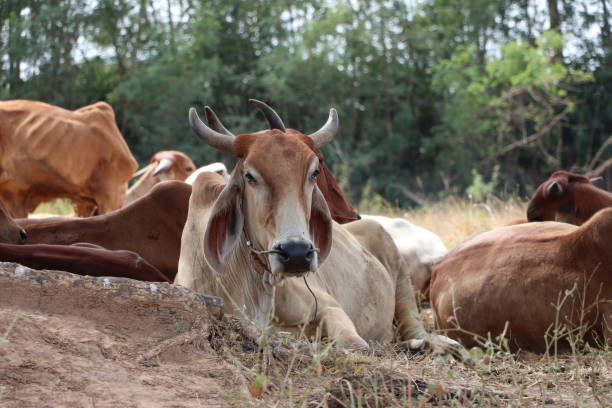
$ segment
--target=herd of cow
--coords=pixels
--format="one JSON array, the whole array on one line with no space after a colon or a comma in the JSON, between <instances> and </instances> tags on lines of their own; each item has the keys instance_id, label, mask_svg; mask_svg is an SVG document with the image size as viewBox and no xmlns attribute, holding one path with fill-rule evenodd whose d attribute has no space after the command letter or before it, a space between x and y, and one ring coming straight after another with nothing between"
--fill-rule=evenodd
<instances>
[{"instance_id":1,"label":"herd of cow","mask_svg":"<svg viewBox=\"0 0 612 408\"><path fill-rule=\"evenodd\" d=\"M272 323L288 331L313 333L317 329L345 348L366 348L369 342L407 341L411 348L427 347L468 360L465 348L476 344L475 335L486 338L505 333L511 348L545 352L555 323L594 345L612 344L612 194L594 186L588 178L559 170L537 189L523 222L474 235L448 253L438 236L402 219L359 215L343 195L325 163L320 149L332 140L339 127L337 112L331 108L327 122L310 136L286 127L276 112L262 101L249 100L264 115L270 129L247 134L232 135L209 107L205 108L206 125L192 108L189 112L190 127L206 144L239 159L231 174L220 162L198 169L190 158L178 151L161 151L140 171L116 125L112 108L103 101L72 112L39 102L19 100L0 102L0 259L40 269L55 269L96 276L119 276L148 281L167 281L222 298L227 313L243 313L261 324ZM80 217L23 218L40 203L60 196L71 199ZM417 298L429 297L437 326L445 335L427 333L419 317ZM141 177L131 188L127 184L132 177Z\"/></svg>"}]
</instances>

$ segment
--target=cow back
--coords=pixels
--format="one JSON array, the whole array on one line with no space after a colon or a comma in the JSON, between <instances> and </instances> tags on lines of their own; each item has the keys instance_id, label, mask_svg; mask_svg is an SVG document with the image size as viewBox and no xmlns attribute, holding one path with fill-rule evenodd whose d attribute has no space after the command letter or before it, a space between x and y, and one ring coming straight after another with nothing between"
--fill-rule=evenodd
<instances>
[{"instance_id":1,"label":"cow back","mask_svg":"<svg viewBox=\"0 0 612 408\"><path fill-rule=\"evenodd\" d=\"M180 249L180 239L187 216L189 198L191 194L191 186L185 183L176 181L168 181L157 184L149 193L125 207L104 215L82 219L65 219L50 221L29 222L24 228L28 234L28 243L39 243L68 245L80 242L88 242L113 250L129 250L139 254L171 280L176 274Z\"/></svg>"}]
</instances>

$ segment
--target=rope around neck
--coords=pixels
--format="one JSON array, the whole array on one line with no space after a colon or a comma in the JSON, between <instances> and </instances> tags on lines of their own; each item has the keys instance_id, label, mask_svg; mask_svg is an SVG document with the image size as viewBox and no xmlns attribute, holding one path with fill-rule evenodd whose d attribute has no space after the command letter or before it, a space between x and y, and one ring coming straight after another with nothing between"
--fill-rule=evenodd
<instances>
[{"instance_id":1,"label":"rope around neck","mask_svg":"<svg viewBox=\"0 0 612 408\"><path fill-rule=\"evenodd\" d=\"M317 299L315 294L312 290L308 284L305 274L303 278L307 288L313 296L315 304L315 309L313 318L310 324L314 324L315 320L316 321L318 305Z\"/></svg>"}]
</instances>

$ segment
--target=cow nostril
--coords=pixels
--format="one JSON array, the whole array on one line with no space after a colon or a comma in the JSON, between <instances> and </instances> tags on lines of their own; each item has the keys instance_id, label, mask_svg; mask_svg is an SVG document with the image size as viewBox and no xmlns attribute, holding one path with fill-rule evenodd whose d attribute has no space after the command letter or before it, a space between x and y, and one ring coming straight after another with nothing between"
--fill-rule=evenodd
<instances>
[{"instance_id":1,"label":"cow nostril","mask_svg":"<svg viewBox=\"0 0 612 408\"><path fill-rule=\"evenodd\" d=\"M279 262L284 266L286 272L301 272L309 270L311 268L311 264L313 260L314 249L312 243L301 241L288 241L275 245L274 249L278 251L277 253Z\"/></svg>"},{"instance_id":2,"label":"cow nostril","mask_svg":"<svg viewBox=\"0 0 612 408\"><path fill-rule=\"evenodd\" d=\"M21 244L25 244L25 243L27 239L27 234L25 230L21 229L20 230L20 240Z\"/></svg>"},{"instance_id":3,"label":"cow nostril","mask_svg":"<svg viewBox=\"0 0 612 408\"><path fill-rule=\"evenodd\" d=\"M282 244L277 244L272 248L277 254L280 262L284 264L288 262L289 260L289 255L284 249Z\"/></svg>"}]
</instances>

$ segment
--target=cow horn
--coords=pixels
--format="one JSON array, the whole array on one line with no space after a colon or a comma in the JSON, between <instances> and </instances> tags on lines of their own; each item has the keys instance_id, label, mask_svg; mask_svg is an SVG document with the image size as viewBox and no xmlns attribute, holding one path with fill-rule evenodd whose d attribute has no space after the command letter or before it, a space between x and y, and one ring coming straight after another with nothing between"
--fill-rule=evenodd
<instances>
[{"instance_id":1,"label":"cow horn","mask_svg":"<svg viewBox=\"0 0 612 408\"><path fill-rule=\"evenodd\" d=\"M139 177L145 173L148 169L150 165L148 165L143 168L139 170L135 173L132 175L131 179L133 179Z\"/></svg>"},{"instance_id":2,"label":"cow horn","mask_svg":"<svg viewBox=\"0 0 612 408\"><path fill-rule=\"evenodd\" d=\"M315 144L315 148L319 149L323 147L329 143L334 137L338 130L339 124L338 116L336 111L334 108L330 108L329 117L326 123L317 131L309 135L313 140Z\"/></svg>"},{"instance_id":3,"label":"cow horn","mask_svg":"<svg viewBox=\"0 0 612 408\"><path fill-rule=\"evenodd\" d=\"M155 176L160 173L168 170L174 165L174 161L168 158L163 158L159 163L154 171L153 170L152 176Z\"/></svg>"},{"instance_id":4,"label":"cow horn","mask_svg":"<svg viewBox=\"0 0 612 408\"><path fill-rule=\"evenodd\" d=\"M189 111L189 122L192 129L203 141L212 147L235 156L235 152L233 143L235 138L231 136L217 132L211 129L202 122L197 114L196 110L192 107Z\"/></svg>"},{"instance_id":5,"label":"cow horn","mask_svg":"<svg viewBox=\"0 0 612 408\"><path fill-rule=\"evenodd\" d=\"M603 177L601 176L597 176L599 177L590 178L589 180L591 184L593 184L598 183L603 181Z\"/></svg>"},{"instance_id":6,"label":"cow horn","mask_svg":"<svg viewBox=\"0 0 612 408\"><path fill-rule=\"evenodd\" d=\"M280 117L275 110L265 103L261 101L254 99L249 99L248 102L262 112L267 122L270 129L278 129L282 131L282 132L286 132L286 129Z\"/></svg>"},{"instance_id":7,"label":"cow horn","mask_svg":"<svg viewBox=\"0 0 612 408\"><path fill-rule=\"evenodd\" d=\"M204 110L207 122L209 127L213 130L220 133L230 136L235 137L235 135L226 129L220 121L212 109L207 105Z\"/></svg>"}]
</instances>

